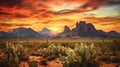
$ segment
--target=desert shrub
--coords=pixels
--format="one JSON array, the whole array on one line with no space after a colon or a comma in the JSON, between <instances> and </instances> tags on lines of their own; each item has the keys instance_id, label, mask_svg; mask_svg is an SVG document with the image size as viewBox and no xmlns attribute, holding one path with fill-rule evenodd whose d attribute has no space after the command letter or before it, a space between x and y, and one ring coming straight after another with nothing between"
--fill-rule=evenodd
<instances>
[{"instance_id":1,"label":"desert shrub","mask_svg":"<svg viewBox=\"0 0 120 67\"><path fill-rule=\"evenodd\" d=\"M39 64L44 65L44 66L48 65L46 60L42 59L44 60L41 60Z\"/></svg>"},{"instance_id":2,"label":"desert shrub","mask_svg":"<svg viewBox=\"0 0 120 67\"><path fill-rule=\"evenodd\" d=\"M61 45L56 45L52 44L47 47L49 48L42 48L38 49L38 51L41 55L43 58L52 59L53 59L59 56L59 54L60 54L64 55L66 50L67 48L68 50L68 48Z\"/></svg>"},{"instance_id":3,"label":"desert shrub","mask_svg":"<svg viewBox=\"0 0 120 67\"><path fill-rule=\"evenodd\" d=\"M0 67L11 67L8 61L4 60L0 60Z\"/></svg>"},{"instance_id":4,"label":"desert shrub","mask_svg":"<svg viewBox=\"0 0 120 67\"><path fill-rule=\"evenodd\" d=\"M110 59L110 61L114 63L118 63L120 61L120 57L118 56L111 56Z\"/></svg>"},{"instance_id":5,"label":"desert shrub","mask_svg":"<svg viewBox=\"0 0 120 67\"><path fill-rule=\"evenodd\" d=\"M111 44L108 45L108 47L109 51L113 52L113 55L116 55L116 52L120 51L120 40L113 40Z\"/></svg>"},{"instance_id":6,"label":"desert shrub","mask_svg":"<svg viewBox=\"0 0 120 67\"><path fill-rule=\"evenodd\" d=\"M38 67L38 66L37 62L33 61L34 62L28 62L29 66L30 67Z\"/></svg>"},{"instance_id":7,"label":"desert shrub","mask_svg":"<svg viewBox=\"0 0 120 67\"><path fill-rule=\"evenodd\" d=\"M3 51L5 54L3 57L3 60L6 60L9 64L9 65L13 66L11 65L16 65L14 66L18 67L18 65L20 61L27 53L27 51L28 49L22 46L22 45L18 43L19 44L15 44L7 42L4 48L7 50Z\"/></svg>"},{"instance_id":8,"label":"desert shrub","mask_svg":"<svg viewBox=\"0 0 120 67\"><path fill-rule=\"evenodd\" d=\"M96 64L95 60L94 59L96 58L97 52L98 51L97 48L95 48L93 44L88 46L84 45L86 44L81 43L81 45L75 45L75 46L74 50L70 49L70 48L66 50L66 54L67 56L60 55L60 59L62 63L63 61L63 67L74 67L72 66L79 67L98 67Z\"/></svg>"}]
</instances>

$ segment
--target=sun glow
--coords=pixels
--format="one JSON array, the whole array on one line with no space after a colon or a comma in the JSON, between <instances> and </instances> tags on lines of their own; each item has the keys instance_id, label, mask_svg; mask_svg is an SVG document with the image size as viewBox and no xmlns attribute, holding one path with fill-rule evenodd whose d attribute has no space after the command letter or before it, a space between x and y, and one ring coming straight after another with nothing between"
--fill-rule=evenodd
<instances>
[{"instance_id":1,"label":"sun glow","mask_svg":"<svg viewBox=\"0 0 120 67\"><path fill-rule=\"evenodd\" d=\"M52 37L56 37L59 33L55 31L51 31L51 33Z\"/></svg>"},{"instance_id":2,"label":"sun glow","mask_svg":"<svg viewBox=\"0 0 120 67\"><path fill-rule=\"evenodd\" d=\"M74 10L78 8L84 4L75 3L69 4L71 3L65 3L61 5L49 4L51 5L49 5L52 11L57 12L61 12L59 11L68 12ZM63 11L64 10L65 10L67 11Z\"/></svg>"},{"instance_id":3,"label":"sun glow","mask_svg":"<svg viewBox=\"0 0 120 67\"><path fill-rule=\"evenodd\" d=\"M49 28L51 31L60 32L61 30L61 28L57 27L51 27Z\"/></svg>"}]
</instances>

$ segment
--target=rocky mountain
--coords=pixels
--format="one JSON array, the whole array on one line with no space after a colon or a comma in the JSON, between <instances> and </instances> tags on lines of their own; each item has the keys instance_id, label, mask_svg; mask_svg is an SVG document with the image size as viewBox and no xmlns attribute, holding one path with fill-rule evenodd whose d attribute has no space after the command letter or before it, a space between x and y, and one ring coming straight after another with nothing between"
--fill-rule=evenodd
<instances>
[{"instance_id":1,"label":"rocky mountain","mask_svg":"<svg viewBox=\"0 0 120 67\"><path fill-rule=\"evenodd\" d=\"M42 31L39 32L39 34L40 34L45 38L47 38L51 36L51 31L47 28L43 28Z\"/></svg>"},{"instance_id":2,"label":"rocky mountain","mask_svg":"<svg viewBox=\"0 0 120 67\"><path fill-rule=\"evenodd\" d=\"M85 21L81 21L78 23L77 21L75 31L74 33L78 34L77 35L86 37L89 36L95 36L96 32L96 30L94 26L95 25L93 25L90 23L87 24ZM94 33L94 34L93 35L93 33Z\"/></svg>"},{"instance_id":3,"label":"rocky mountain","mask_svg":"<svg viewBox=\"0 0 120 67\"><path fill-rule=\"evenodd\" d=\"M111 31L107 33L109 36L114 37L120 37L120 33L119 33L115 31Z\"/></svg>"},{"instance_id":4,"label":"rocky mountain","mask_svg":"<svg viewBox=\"0 0 120 67\"><path fill-rule=\"evenodd\" d=\"M38 38L42 36L37 32L36 32L30 28L27 28L22 27L14 29L11 33L16 36L22 38Z\"/></svg>"},{"instance_id":5,"label":"rocky mountain","mask_svg":"<svg viewBox=\"0 0 120 67\"><path fill-rule=\"evenodd\" d=\"M0 38L14 38L15 37L12 33L8 32L5 32L1 31L0 34Z\"/></svg>"},{"instance_id":6,"label":"rocky mountain","mask_svg":"<svg viewBox=\"0 0 120 67\"><path fill-rule=\"evenodd\" d=\"M44 28L39 32L37 32L31 29L32 28L28 28L20 27L15 29L11 32L0 32L0 38L14 38L18 37L23 38L57 38L55 37L60 38L78 38L83 37L83 38L87 37L94 38L96 37L101 38L120 38L120 33L119 33L115 31L105 32L101 30L97 30L94 26L94 25L90 23L86 23L85 21L79 21L81 22L77 22L75 28L74 28L70 30L71 29L67 26L64 26L64 31L59 34L58 32L52 31L46 28Z\"/></svg>"},{"instance_id":7,"label":"rocky mountain","mask_svg":"<svg viewBox=\"0 0 120 67\"><path fill-rule=\"evenodd\" d=\"M120 38L120 34L114 31L110 32L107 33L101 30L96 30L96 29L93 24L89 23L86 23L85 21L81 21L76 23L76 27L71 30L70 31L69 27L66 27L65 25L64 30L59 36L64 37L74 38L75 37L97 37L101 38L112 37L118 37L119 36ZM69 31L69 33L64 33L64 32L68 32ZM67 31L67 30L68 30L68 31Z\"/></svg>"},{"instance_id":8,"label":"rocky mountain","mask_svg":"<svg viewBox=\"0 0 120 67\"><path fill-rule=\"evenodd\" d=\"M63 33L70 33L71 31L69 27L68 26L64 26L64 30Z\"/></svg>"}]
</instances>

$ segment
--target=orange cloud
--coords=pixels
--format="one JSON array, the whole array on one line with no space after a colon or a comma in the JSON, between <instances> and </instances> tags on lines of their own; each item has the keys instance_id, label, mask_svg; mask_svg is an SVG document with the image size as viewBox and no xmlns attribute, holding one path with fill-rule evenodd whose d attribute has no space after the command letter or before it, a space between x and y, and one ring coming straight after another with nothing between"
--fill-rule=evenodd
<instances>
[{"instance_id":1,"label":"orange cloud","mask_svg":"<svg viewBox=\"0 0 120 67\"><path fill-rule=\"evenodd\" d=\"M119 0L0 0L0 30L3 31L8 31L14 28L22 26L26 27L30 27L37 31L41 30L43 27L47 27L52 30L58 31L62 31L64 26L67 25L71 27L72 29L75 25L76 21L83 20L87 20L85 21L91 22L95 24L96 24L98 29L103 29L105 28L100 28L100 26L105 26L106 24L106 28L110 28L108 27L110 26L114 29L119 31L119 26L116 24L119 24L119 18L109 18L105 17L103 18L89 17L85 17L85 18L80 15L80 17L78 14L91 11L96 10L101 7L106 6L119 4L120 2ZM7 20L8 21L3 21L3 19ZM17 23L19 24L16 24ZM29 25L26 25L27 24Z\"/></svg>"},{"instance_id":2,"label":"orange cloud","mask_svg":"<svg viewBox=\"0 0 120 67\"><path fill-rule=\"evenodd\" d=\"M72 13L76 13L88 11L94 10L100 6L100 5L105 4L103 3L107 1L105 0L68 0L70 1L66 0L44 0L46 1L42 0L38 1L40 0L20 0L18 1L14 0L8 1L10 0L2 1L4 0L0 1L3 3L0 5L0 9L1 11L12 15L13 17L13 18L17 16L14 14L24 14L28 16L38 16L42 17L41 16L44 18L45 17L51 17L52 15L61 14L68 13L66 14ZM11 5L13 6L10 6Z\"/></svg>"}]
</instances>

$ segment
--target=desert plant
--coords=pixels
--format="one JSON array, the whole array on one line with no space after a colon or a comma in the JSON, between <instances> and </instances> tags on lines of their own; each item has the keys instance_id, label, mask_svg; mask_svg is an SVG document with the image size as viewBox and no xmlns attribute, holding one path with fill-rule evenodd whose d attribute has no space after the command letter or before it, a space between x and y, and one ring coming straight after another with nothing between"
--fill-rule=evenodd
<instances>
[{"instance_id":1,"label":"desert plant","mask_svg":"<svg viewBox=\"0 0 120 67\"><path fill-rule=\"evenodd\" d=\"M120 40L113 40L111 44L108 45L108 49L112 52L113 52L114 57L115 56L117 51L120 51Z\"/></svg>"},{"instance_id":2,"label":"desert plant","mask_svg":"<svg viewBox=\"0 0 120 67\"><path fill-rule=\"evenodd\" d=\"M110 59L110 61L114 63L118 63L120 61L120 57L118 56L111 56Z\"/></svg>"},{"instance_id":3,"label":"desert plant","mask_svg":"<svg viewBox=\"0 0 120 67\"><path fill-rule=\"evenodd\" d=\"M40 56L50 59L54 58L53 59L60 56L58 55L60 54L64 55L65 53L65 49L66 51L67 47L63 47L65 46L51 44L51 45L48 46L48 48L42 48L38 49L38 52L42 55Z\"/></svg>"},{"instance_id":4,"label":"desert plant","mask_svg":"<svg viewBox=\"0 0 120 67\"><path fill-rule=\"evenodd\" d=\"M27 48L24 48L21 44L17 43L19 44L15 44L7 42L6 45L5 49L6 47L6 51L4 51L5 55L4 56L4 60L7 60L8 61L10 65L15 65L13 66L18 67L18 65L20 61L21 58L25 56L27 52Z\"/></svg>"},{"instance_id":5,"label":"desert plant","mask_svg":"<svg viewBox=\"0 0 120 67\"><path fill-rule=\"evenodd\" d=\"M98 52L97 48L94 47L93 42L91 45L87 46L85 44L81 43L81 45L79 45L77 44L74 49L75 50L70 49L66 50L66 54L67 56L60 55L60 59L63 63L63 67L74 67L72 66L79 67L96 67L96 62L93 60L96 58L97 50Z\"/></svg>"},{"instance_id":6,"label":"desert plant","mask_svg":"<svg viewBox=\"0 0 120 67\"><path fill-rule=\"evenodd\" d=\"M28 62L29 66L30 67L38 67L37 62L33 61L34 62Z\"/></svg>"}]
</instances>

